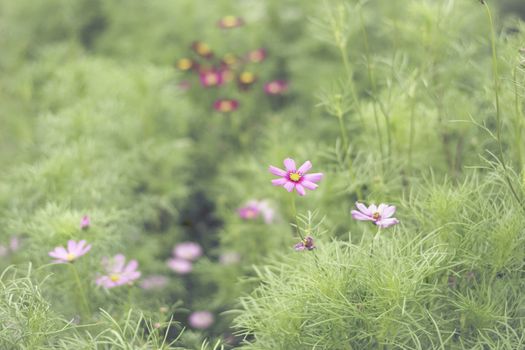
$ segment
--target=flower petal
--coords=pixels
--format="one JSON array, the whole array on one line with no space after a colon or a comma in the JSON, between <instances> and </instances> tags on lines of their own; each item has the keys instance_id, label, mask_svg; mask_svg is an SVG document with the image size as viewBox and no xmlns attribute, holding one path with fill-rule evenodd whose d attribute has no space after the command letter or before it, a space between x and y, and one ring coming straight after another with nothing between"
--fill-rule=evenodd
<instances>
[{"instance_id":1,"label":"flower petal","mask_svg":"<svg viewBox=\"0 0 525 350\"><path fill-rule=\"evenodd\" d=\"M356 202L355 204L358 210L368 216L372 216L373 214L369 209L367 206L362 203Z\"/></svg>"},{"instance_id":2,"label":"flower petal","mask_svg":"<svg viewBox=\"0 0 525 350\"><path fill-rule=\"evenodd\" d=\"M306 193L304 187L300 184L296 184L295 187L297 192L300 196L304 196Z\"/></svg>"},{"instance_id":3,"label":"flower petal","mask_svg":"<svg viewBox=\"0 0 525 350\"><path fill-rule=\"evenodd\" d=\"M395 218L388 218L377 221L375 224L382 228L387 228L391 226L395 225L399 223L399 220Z\"/></svg>"},{"instance_id":4,"label":"flower petal","mask_svg":"<svg viewBox=\"0 0 525 350\"><path fill-rule=\"evenodd\" d=\"M88 245L84 248L83 249L80 253L79 255L83 255L85 254L91 249L92 245L90 244Z\"/></svg>"},{"instance_id":5,"label":"flower petal","mask_svg":"<svg viewBox=\"0 0 525 350\"><path fill-rule=\"evenodd\" d=\"M285 178L278 178L280 179L276 179L272 180L272 184L275 186L283 186L287 183L290 182Z\"/></svg>"},{"instance_id":6,"label":"flower petal","mask_svg":"<svg viewBox=\"0 0 525 350\"><path fill-rule=\"evenodd\" d=\"M281 169L274 166L269 166L269 171L274 175L283 177L287 176L287 172L286 171Z\"/></svg>"},{"instance_id":7,"label":"flower petal","mask_svg":"<svg viewBox=\"0 0 525 350\"><path fill-rule=\"evenodd\" d=\"M295 186L295 183L291 182L292 181L288 181L283 185L285 189L289 192L292 192Z\"/></svg>"},{"instance_id":8,"label":"flower petal","mask_svg":"<svg viewBox=\"0 0 525 350\"><path fill-rule=\"evenodd\" d=\"M318 186L318 185L312 182L307 180L303 180L301 183L304 187L310 190L315 190Z\"/></svg>"},{"instance_id":9,"label":"flower petal","mask_svg":"<svg viewBox=\"0 0 525 350\"><path fill-rule=\"evenodd\" d=\"M299 172L299 173L304 174L310 170L312 166L312 163L309 161L307 161L303 164L302 164L300 168L296 170Z\"/></svg>"},{"instance_id":10,"label":"flower petal","mask_svg":"<svg viewBox=\"0 0 525 350\"><path fill-rule=\"evenodd\" d=\"M64 247L56 247L54 250L48 253L49 256L60 259L64 258L67 256L67 252Z\"/></svg>"},{"instance_id":11,"label":"flower petal","mask_svg":"<svg viewBox=\"0 0 525 350\"><path fill-rule=\"evenodd\" d=\"M384 218L388 218L392 216L395 212L396 211L396 207L394 206L385 206L387 207L383 210L382 217Z\"/></svg>"},{"instance_id":12,"label":"flower petal","mask_svg":"<svg viewBox=\"0 0 525 350\"><path fill-rule=\"evenodd\" d=\"M370 204L368 208L369 211L373 214L379 211L378 210L378 209L376 205L374 204Z\"/></svg>"},{"instance_id":13,"label":"flower petal","mask_svg":"<svg viewBox=\"0 0 525 350\"><path fill-rule=\"evenodd\" d=\"M364 214L359 211L355 210L352 210L351 213L352 217L357 220L364 221L373 221L373 218Z\"/></svg>"},{"instance_id":14,"label":"flower petal","mask_svg":"<svg viewBox=\"0 0 525 350\"><path fill-rule=\"evenodd\" d=\"M127 274L136 271L138 267L138 262L135 260L130 260L129 262L124 269L124 271L123 272Z\"/></svg>"},{"instance_id":15,"label":"flower petal","mask_svg":"<svg viewBox=\"0 0 525 350\"><path fill-rule=\"evenodd\" d=\"M294 160L290 158L286 158L284 161L284 165L286 169L288 172L295 171L296 171L296 167L295 162Z\"/></svg>"},{"instance_id":16,"label":"flower petal","mask_svg":"<svg viewBox=\"0 0 525 350\"><path fill-rule=\"evenodd\" d=\"M303 179L311 182L318 182L323 178L324 174L322 173L314 173L312 174L305 174L303 177Z\"/></svg>"},{"instance_id":17,"label":"flower petal","mask_svg":"<svg viewBox=\"0 0 525 350\"><path fill-rule=\"evenodd\" d=\"M69 240L67 244L67 249L68 253L74 253L76 250L77 244L78 243L73 240Z\"/></svg>"},{"instance_id":18,"label":"flower petal","mask_svg":"<svg viewBox=\"0 0 525 350\"><path fill-rule=\"evenodd\" d=\"M112 265L110 266L110 270L113 272L122 272L125 262L125 256L122 254L118 254L114 256L112 260Z\"/></svg>"}]
</instances>

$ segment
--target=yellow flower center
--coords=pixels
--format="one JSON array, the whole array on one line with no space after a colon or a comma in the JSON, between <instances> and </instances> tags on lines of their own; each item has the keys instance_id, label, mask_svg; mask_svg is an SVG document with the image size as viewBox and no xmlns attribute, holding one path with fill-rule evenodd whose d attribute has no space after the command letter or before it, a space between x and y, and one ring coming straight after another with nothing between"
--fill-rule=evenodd
<instances>
[{"instance_id":1,"label":"yellow flower center","mask_svg":"<svg viewBox=\"0 0 525 350\"><path fill-rule=\"evenodd\" d=\"M209 46L205 43L198 43L196 50L200 55L204 55L209 54L211 50Z\"/></svg>"},{"instance_id":2,"label":"yellow flower center","mask_svg":"<svg viewBox=\"0 0 525 350\"><path fill-rule=\"evenodd\" d=\"M236 63L237 61L237 60L236 56L230 53L231 54L226 54L223 59L224 62L228 65L232 65Z\"/></svg>"},{"instance_id":3,"label":"yellow flower center","mask_svg":"<svg viewBox=\"0 0 525 350\"><path fill-rule=\"evenodd\" d=\"M184 58L182 59L180 59L178 63L178 68L182 70L186 70L190 69L192 65L192 61L190 59Z\"/></svg>"},{"instance_id":4,"label":"yellow flower center","mask_svg":"<svg viewBox=\"0 0 525 350\"><path fill-rule=\"evenodd\" d=\"M233 105L231 101L221 101L219 108L222 112L229 112L233 110Z\"/></svg>"},{"instance_id":5,"label":"yellow flower center","mask_svg":"<svg viewBox=\"0 0 525 350\"><path fill-rule=\"evenodd\" d=\"M301 179L301 175L299 173L295 172L291 173L290 173L289 177L291 181L297 182Z\"/></svg>"},{"instance_id":6,"label":"yellow flower center","mask_svg":"<svg viewBox=\"0 0 525 350\"><path fill-rule=\"evenodd\" d=\"M380 217L380 213L378 212L374 212L372 216L374 220L378 220Z\"/></svg>"},{"instance_id":7,"label":"yellow flower center","mask_svg":"<svg viewBox=\"0 0 525 350\"><path fill-rule=\"evenodd\" d=\"M240 75L240 79L242 83L248 84L253 82L254 80L254 74L251 72L244 72Z\"/></svg>"},{"instance_id":8,"label":"yellow flower center","mask_svg":"<svg viewBox=\"0 0 525 350\"><path fill-rule=\"evenodd\" d=\"M66 260L68 261L72 261L74 260L76 256L74 254L70 253L69 252L66 256Z\"/></svg>"},{"instance_id":9,"label":"yellow flower center","mask_svg":"<svg viewBox=\"0 0 525 350\"><path fill-rule=\"evenodd\" d=\"M236 25L237 23L238 22L236 17L231 15L227 16L225 16L222 21L223 25L223 26L228 27L232 27Z\"/></svg>"},{"instance_id":10,"label":"yellow flower center","mask_svg":"<svg viewBox=\"0 0 525 350\"><path fill-rule=\"evenodd\" d=\"M207 84L211 85L215 85L219 82L218 81L216 74L210 73L208 75L207 73L205 79Z\"/></svg>"},{"instance_id":11,"label":"yellow flower center","mask_svg":"<svg viewBox=\"0 0 525 350\"><path fill-rule=\"evenodd\" d=\"M120 280L120 275L116 274L111 274L109 277L111 281L116 282L119 280Z\"/></svg>"}]
</instances>

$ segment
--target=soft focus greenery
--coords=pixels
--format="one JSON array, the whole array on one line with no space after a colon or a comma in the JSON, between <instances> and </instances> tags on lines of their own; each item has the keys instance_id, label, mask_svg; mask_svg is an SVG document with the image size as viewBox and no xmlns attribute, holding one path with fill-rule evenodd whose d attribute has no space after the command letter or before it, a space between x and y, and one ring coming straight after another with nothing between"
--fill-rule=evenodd
<instances>
[{"instance_id":1,"label":"soft focus greenery","mask_svg":"<svg viewBox=\"0 0 525 350\"><path fill-rule=\"evenodd\" d=\"M521 1L469 0L327 0L323 1L193 0L76 0L0 0L0 272L0 349L287 349L523 349L525 344L525 116L525 27ZM176 69L178 59L195 56L190 45L198 40L208 43L216 55L213 61L200 60L205 66L231 52L241 58L253 49L266 48L268 55L264 61L243 66L258 78L251 90L239 91L234 81L219 87L203 88L195 74ZM325 173L318 189L301 198L272 185L268 165L281 166L286 157L313 162L312 172ZM102 259L120 253L139 262L142 278L136 283L106 290L95 285ZM350 213L356 202L396 204L399 225L381 230L369 223L352 220ZM174 245L186 241L198 242L205 252L188 275L179 275L166 266ZM70 240L87 239L93 249L72 264L51 264L50 251ZM252 199L266 200L276 213L272 223L239 218L238 209ZM216 321L203 331L189 325L188 315L197 310L211 311ZM267 96L262 85L276 79L289 81L289 91L281 96ZM219 113L211 107L217 98L235 98L241 105L234 113ZM300 240L296 228L315 238L316 250L297 252L292 247ZM216 22L228 14L243 17L243 27L221 30ZM169 277L166 287L148 290L140 283L153 274ZM83 214L92 220L88 230L79 227ZM20 246L9 245L14 237Z\"/></svg>"}]
</instances>

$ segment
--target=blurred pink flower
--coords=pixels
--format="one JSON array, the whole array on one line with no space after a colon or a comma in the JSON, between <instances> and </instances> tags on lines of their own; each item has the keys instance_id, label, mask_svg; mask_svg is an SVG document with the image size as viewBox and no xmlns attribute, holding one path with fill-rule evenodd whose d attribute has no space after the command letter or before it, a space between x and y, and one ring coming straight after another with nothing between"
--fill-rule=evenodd
<instances>
[{"instance_id":1,"label":"blurred pink flower","mask_svg":"<svg viewBox=\"0 0 525 350\"><path fill-rule=\"evenodd\" d=\"M142 289L148 290L159 289L165 287L168 283L168 279L166 276L160 275L151 275L142 279L139 284Z\"/></svg>"},{"instance_id":2,"label":"blurred pink flower","mask_svg":"<svg viewBox=\"0 0 525 350\"><path fill-rule=\"evenodd\" d=\"M21 240L20 239L18 236L12 236L10 240L9 249L13 252L17 251L20 247Z\"/></svg>"},{"instance_id":3,"label":"blurred pink flower","mask_svg":"<svg viewBox=\"0 0 525 350\"><path fill-rule=\"evenodd\" d=\"M287 82L283 80L275 80L264 84L264 90L266 94L271 95L281 95L287 92L288 90L288 82Z\"/></svg>"},{"instance_id":4,"label":"blurred pink flower","mask_svg":"<svg viewBox=\"0 0 525 350\"><path fill-rule=\"evenodd\" d=\"M247 58L248 60L253 63L259 63L263 61L264 61L267 56L267 52L266 49L262 48L258 48L260 49L253 50L249 52L248 51Z\"/></svg>"},{"instance_id":5,"label":"blurred pink flower","mask_svg":"<svg viewBox=\"0 0 525 350\"><path fill-rule=\"evenodd\" d=\"M137 270L138 266L138 262L135 260L130 260L126 265L125 260L126 260L125 256L121 254L117 254L112 259L104 258L102 262L106 271L106 275L101 276L96 279L96 284L108 289L126 284L130 284L141 276L141 272Z\"/></svg>"},{"instance_id":6,"label":"blurred pink flower","mask_svg":"<svg viewBox=\"0 0 525 350\"><path fill-rule=\"evenodd\" d=\"M372 204L368 207L361 203L356 202L356 206L358 210L352 210L351 214L354 219L362 221L371 221L375 224L381 228L387 228L394 225L399 223L399 220L395 218L392 218L396 210L396 206L391 206L382 203L378 206Z\"/></svg>"},{"instance_id":7,"label":"blurred pink flower","mask_svg":"<svg viewBox=\"0 0 525 350\"><path fill-rule=\"evenodd\" d=\"M283 186L288 192L292 192L295 189L300 196L304 196L306 193L305 189L314 190L319 186L315 183L320 181L323 177L322 173L307 174L308 170L312 167L311 161L307 161L297 169L294 159L288 158L284 160L285 170L272 166L269 167L269 171L273 174L281 178L272 180L272 184L275 186Z\"/></svg>"},{"instance_id":8,"label":"blurred pink flower","mask_svg":"<svg viewBox=\"0 0 525 350\"><path fill-rule=\"evenodd\" d=\"M223 265L232 265L237 263L240 262L241 257L239 253L233 252L227 252L225 253L224 253L219 256L219 262Z\"/></svg>"},{"instance_id":9,"label":"blurred pink flower","mask_svg":"<svg viewBox=\"0 0 525 350\"><path fill-rule=\"evenodd\" d=\"M212 313L208 311L196 311L189 315L188 322L191 327L198 329L205 329L211 326L214 322L214 317Z\"/></svg>"},{"instance_id":10,"label":"blurred pink flower","mask_svg":"<svg viewBox=\"0 0 525 350\"><path fill-rule=\"evenodd\" d=\"M84 230L89 228L90 226L90 217L86 215L84 215L81 220L80 224L80 228Z\"/></svg>"},{"instance_id":11,"label":"blurred pink flower","mask_svg":"<svg viewBox=\"0 0 525 350\"><path fill-rule=\"evenodd\" d=\"M167 262L168 267L175 272L182 275L190 273L193 269L192 262L184 259L174 258L170 258Z\"/></svg>"},{"instance_id":12,"label":"blurred pink flower","mask_svg":"<svg viewBox=\"0 0 525 350\"><path fill-rule=\"evenodd\" d=\"M307 236L300 242L295 245L294 248L296 251L313 250L315 247L313 238L309 236Z\"/></svg>"},{"instance_id":13,"label":"blurred pink flower","mask_svg":"<svg viewBox=\"0 0 525 350\"><path fill-rule=\"evenodd\" d=\"M189 242L183 242L176 245L173 250L173 254L176 258L188 260L193 261L199 258L202 254L202 250L201 246L197 243L188 241Z\"/></svg>"},{"instance_id":14,"label":"blurred pink flower","mask_svg":"<svg viewBox=\"0 0 525 350\"><path fill-rule=\"evenodd\" d=\"M258 218L262 214L264 218L265 223L268 224L272 223L275 215L274 209L270 207L268 201L264 200L260 201L256 200L250 200L242 207L238 209L238 213L242 220L250 220Z\"/></svg>"},{"instance_id":15,"label":"blurred pink flower","mask_svg":"<svg viewBox=\"0 0 525 350\"><path fill-rule=\"evenodd\" d=\"M238 109L239 105L239 101L232 99L219 99L214 102L213 107L216 110L223 113L229 113L234 111Z\"/></svg>"},{"instance_id":16,"label":"blurred pink flower","mask_svg":"<svg viewBox=\"0 0 525 350\"><path fill-rule=\"evenodd\" d=\"M199 73L199 75L200 81L202 86L207 87L213 87L222 85L224 81L223 72L215 69L210 69L212 70L204 70Z\"/></svg>"},{"instance_id":17,"label":"blurred pink flower","mask_svg":"<svg viewBox=\"0 0 525 350\"><path fill-rule=\"evenodd\" d=\"M55 263L67 263L71 262L75 260L79 257L87 253L91 249L91 245L86 245L86 241L82 240L78 242L72 240L68 240L67 249L61 246L56 248L52 251L47 254L57 260L52 261Z\"/></svg>"},{"instance_id":18,"label":"blurred pink flower","mask_svg":"<svg viewBox=\"0 0 525 350\"><path fill-rule=\"evenodd\" d=\"M242 18L235 16L229 15L220 19L217 23L218 26L223 29L230 29L242 26L244 22Z\"/></svg>"}]
</instances>

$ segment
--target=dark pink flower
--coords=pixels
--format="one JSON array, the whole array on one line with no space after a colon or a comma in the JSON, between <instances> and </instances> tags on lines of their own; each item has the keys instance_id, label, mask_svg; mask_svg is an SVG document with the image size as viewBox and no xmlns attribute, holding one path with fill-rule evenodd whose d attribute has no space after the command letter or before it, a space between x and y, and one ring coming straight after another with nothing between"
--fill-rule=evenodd
<instances>
[{"instance_id":1,"label":"dark pink flower","mask_svg":"<svg viewBox=\"0 0 525 350\"><path fill-rule=\"evenodd\" d=\"M381 228L387 228L394 225L399 223L398 219L392 217L396 211L396 207L381 203L379 206L372 204L368 207L361 203L356 202L356 206L358 210L352 210L351 214L354 219L362 221L371 221L375 224Z\"/></svg>"},{"instance_id":2,"label":"dark pink flower","mask_svg":"<svg viewBox=\"0 0 525 350\"><path fill-rule=\"evenodd\" d=\"M190 273L193 269L192 262L184 259L174 258L170 258L167 262L168 267L175 272L182 275Z\"/></svg>"},{"instance_id":3,"label":"dark pink flower","mask_svg":"<svg viewBox=\"0 0 525 350\"><path fill-rule=\"evenodd\" d=\"M186 242L180 243L175 246L173 250L173 254L176 258L188 260L193 261L199 258L202 254L202 248L197 242Z\"/></svg>"},{"instance_id":4,"label":"dark pink flower","mask_svg":"<svg viewBox=\"0 0 525 350\"><path fill-rule=\"evenodd\" d=\"M266 94L271 95L281 95L287 92L288 90L288 82L283 80L274 80L264 84L264 90Z\"/></svg>"},{"instance_id":5,"label":"dark pink flower","mask_svg":"<svg viewBox=\"0 0 525 350\"><path fill-rule=\"evenodd\" d=\"M217 22L217 24L220 28L225 29L229 29L238 27L243 26L244 22L242 18L230 15L222 18Z\"/></svg>"},{"instance_id":6,"label":"dark pink flower","mask_svg":"<svg viewBox=\"0 0 525 350\"><path fill-rule=\"evenodd\" d=\"M269 167L269 171L273 174L281 178L272 180L272 184L275 186L283 186L288 192L292 192L295 189L300 196L304 196L306 193L305 189L314 190L318 187L317 183L325 176L321 173L307 174L308 170L312 167L311 161L307 161L297 169L294 160L290 158L284 159L285 170L272 166Z\"/></svg>"},{"instance_id":7,"label":"dark pink flower","mask_svg":"<svg viewBox=\"0 0 525 350\"><path fill-rule=\"evenodd\" d=\"M90 217L86 215L84 215L81 220L80 225L80 229L85 230L89 228L90 226Z\"/></svg>"},{"instance_id":8,"label":"dark pink flower","mask_svg":"<svg viewBox=\"0 0 525 350\"><path fill-rule=\"evenodd\" d=\"M117 254L112 259L104 258L102 262L106 271L106 274L96 279L96 284L108 289L127 284L130 284L141 276L141 272L137 270L138 266L138 262L135 260L130 260L126 265L125 260L125 256L121 254Z\"/></svg>"},{"instance_id":9,"label":"dark pink flower","mask_svg":"<svg viewBox=\"0 0 525 350\"><path fill-rule=\"evenodd\" d=\"M262 48L258 48L260 49L253 50L251 51L246 55L248 60L249 61L253 63L259 63L263 61L264 61L267 56L267 52L266 49Z\"/></svg>"},{"instance_id":10,"label":"dark pink flower","mask_svg":"<svg viewBox=\"0 0 525 350\"><path fill-rule=\"evenodd\" d=\"M210 69L212 70L204 70L199 73L199 78L202 86L207 87L213 87L222 85L224 82L223 72L220 71L215 69Z\"/></svg>"},{"instance_id":11,"label":"dark pink flower","mask_svg":"<svg viewBox=\"0 0 525 350\"><path fill-rule=\"evenodd\" d=\"M232 99L219 99L214 102L213 107L215 110L224 113L229 113L234 111L238 109L239 105L239 101Z\"/></svg>"},{"instance_id":12,"label":"dark pink flower","mask_svg":"<svg viewBox=\"0 0 525 350\"><path fill-rule=\"evenodd\" d=\"M312 237L308 236L307 236L300 242L295 245L294 248L297 251L311 250L315 249L314 241Z\"/></svg>"},{"instance_id":13,"label":"dark pink flower","mask_svg":"<svg viewBox=\"0 0 525 350\"><path fill-rule=\"evenodd\" d=\"M82 240L78 242L72 240L68 240L67 249L61 246L56 248L52 251L47 254L57 260L52 261L55 263L68 263L73 261L87 253L91 249L91 245L86 245L86 241Z\"/></svg>"},{"instance_id":14,"label":"dark pink flower","mask_svg":"<svg viewBox=\"0 0 525 350\"><path fill-rule=\"evenodd\" d=\"M212 313L208 311L196 311L189 315L188 322L191 327L198 329L205 329L210 327L214 322L214 317Z\"/></svg>"}]
</instances>

